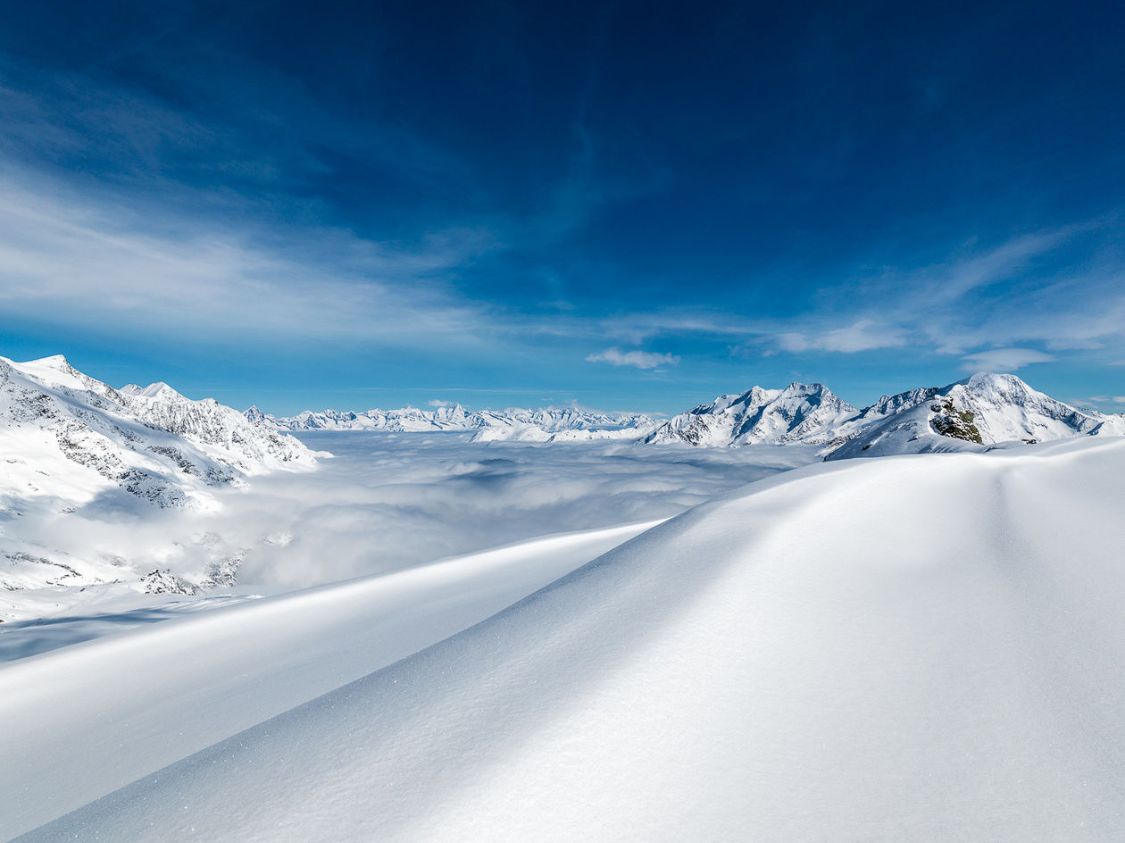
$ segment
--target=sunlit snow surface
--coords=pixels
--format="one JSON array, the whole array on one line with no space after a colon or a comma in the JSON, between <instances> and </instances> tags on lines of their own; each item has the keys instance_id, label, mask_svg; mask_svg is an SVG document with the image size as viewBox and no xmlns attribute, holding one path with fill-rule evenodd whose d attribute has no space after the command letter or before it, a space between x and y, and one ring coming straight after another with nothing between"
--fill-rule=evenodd
<instances>
[{"instance_id":1,"label":"sunlit snow surface","mask_svg":"<svg viewBox=\"0 0 1125 843\"><path fill-rule=\"evenodd\" d=\"M509 599L507 570L535 571L549 579L561 548L537 544L438 568L432 582L424 569L309 593L257 601L16 662L0 670L0 722L19 724L0 764L0 836L24 831L74 809L27 839L180 840L1115 840L1125 822L1125 526L1125 439L1074 440L984 454L935 454L822 464L775 475L642 533L561 580L450 638L432 626L449 600L462 625ZM248 728L208 747L208 719L231 726L242 716ZM263 720L263 699L309 700Z\"/></svg>"}]
</instances>

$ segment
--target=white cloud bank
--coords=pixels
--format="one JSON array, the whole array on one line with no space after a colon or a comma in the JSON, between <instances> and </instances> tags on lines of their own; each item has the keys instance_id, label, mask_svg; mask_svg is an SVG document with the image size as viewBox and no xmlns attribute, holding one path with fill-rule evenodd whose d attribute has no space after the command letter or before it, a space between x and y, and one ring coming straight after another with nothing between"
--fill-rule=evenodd
<instances>
[{"instance_id":1,"label":"white cloud bank","mask_svg":"<svg viewBox=\"0 0 1125 843\"><path fill-rule=\"evenodd\" d=\"M310 473L279 472L255 477L246 489L216 491L223 505L219 513L207 515L164 510L140 520L70 516L64 531L54 510L8 522L4 539L38 546L46 556L58 551L96 559L106 552L122 557L141 569L159 567L192 577L211 559L238 554L243 560L238 579L249 587L302 587L392 570L554 533L615 526L670 516L746 483L816 458L810 449L715 449L704 452L637 448L629 444L577 443L549 448L515 443L470 443L460 434L305 433L300 437L313 448L337 454Z\"/></svg>"}]
</instances>

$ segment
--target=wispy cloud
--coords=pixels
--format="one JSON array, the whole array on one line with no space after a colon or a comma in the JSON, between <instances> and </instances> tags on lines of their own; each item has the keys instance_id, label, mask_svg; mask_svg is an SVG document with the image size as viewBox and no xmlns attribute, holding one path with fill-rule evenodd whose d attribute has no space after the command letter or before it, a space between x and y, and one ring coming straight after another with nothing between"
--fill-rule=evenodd
<instances>
[{"instance_id":1,"label":"wispy cloud","mask_svg":"<svg viewBox=\"0 0 1125 843\"><path fill-rule=\"evenodd\" d=\"M592 363L605 363L617 367L627 366L645 370L658 368L664 366L675 366L681 361L677 355L647 352L639 350L622 351L616 347L611 347L600 352L588 355L586 361Z\"/></svg>"},{"instance_id":2,"label":"wispy cloud","mask_svg":"<svg viewBox=\"0 0 1125 843\"><path fill-rule=\"evenodd\" d=\"M442 274L489 247L486 236L470 231L448 232L409 246L385 246L340 230L304 228L287 239L282 231L219 225L141 205L124 206L107 197L72 191L43 176L12 177L9 172L0 177L0 314L106 332L134 331L144 334L211 341L242 337L321 337L410 346L439 339L454 345L473 344L488 316L487 308L453 295L441 282Z\"/></svg>"},{"instance_id":3,"label":"wispy cloud","mask_svg":"<svg viewBox=\"0 0 1125 843\"><path fill-rule=\"evenodd\" d=\"M799 353L814 350L843 353L850 353L903 346L906 342L906 332L903 328L879 323L872 319L863 318L843 327L829 329L818 332L799 331L779 333L771 338L781 350Z\"/></svg>"},{"instance_id":4,"label":"wispy cloud","mask_svg":"<svg viewBox=\"0 0 1125 843\"><path fill-rule=\"evenodd\" d=\"M604 333L633 343L663 336L697 335L730 341L741 354L846 354L902 348L944 357L961 358L968 367L1013 369L1080 351L1117 355L1125 345L1125 261L1105 244L1112 241L1116 223L1112 219L1065 226L1013 238L988 248L970 247L955 251L947 261L911 268L886 267L874 274L832 283L821 305L785 318L699 311L684 313L645 312L615 316L598 326Z\"/></svg>"},{"instance_id":5,"label":"wispy cloud","mask_svg":"<svg viewBox=\"0 0 1125 843\"><path fill-rule=\"evenodd\" d=\"M609 180L598 166L603 139L578 116L562 173L544 176L529 213L505 213L505 195L476 218L438 202L420 205L429 216L378 236L338 222L316 188L337 160L352 157L408 181L410 195L433 188L443 195L488 194L488 184L474 184L473 168L433 138L332 113L276 72L255 66L234 84L239 90L209 110L181 105L212 100L181 78L182 96L167 99L93 79L55 75L34 80L44 97L20 89L6 73L0 96L6 131L0 137L0 317L111 335L142 335L204 344L262 342L421 349L475 349L495 359L547 352L577 362L588 348L615 345L585 358L590 363L647 370L679 365L678 356L638 350L658 338L685 338L707 353L809 358L902 350L976 368L1010 369L1081 355L1112 365L1125 350L1125 258L1111 246L1119 238L1116 219L1105 218L952 246L944 259L912 264L910 258L853 271L841 266L806 307L781 316L726 302L716 290L701 290L697 306L634 311L612 297L598 313L569 301L566 274L537 252L541 245L576 235L613 202L654 188L642 179ZM477 263L522 250L499 274L529 271L560 304L547 314L508 295L500 281L475 286L464 278ZM252 116L234 121L245 101L257 103Z\"/></svg>"},{"instance_id":6,"label":"wispy cloud","mask_svg":"<svg viewBox=\"0 0 1125 843\"><path fill-rule=\"evenodd\" d=\"M1034 349L1022 348L999 348L976 352L965 357L962 368L968 371L997 371L1012 372L1031 364L1049 362L1056 359L1050 355Z\"/></svg>"}]
</instances>

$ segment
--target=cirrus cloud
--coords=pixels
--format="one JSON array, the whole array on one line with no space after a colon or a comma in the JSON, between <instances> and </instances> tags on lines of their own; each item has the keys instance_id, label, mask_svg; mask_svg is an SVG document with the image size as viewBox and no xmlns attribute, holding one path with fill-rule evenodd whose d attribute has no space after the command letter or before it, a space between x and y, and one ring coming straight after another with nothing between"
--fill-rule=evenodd
<instances>
[{"instance_id":1,"label":"cirrus cloud","mask_svg":"<svg viewBox=\"0 0 1125 843\"><path fill-rule=\"evenodd\" d=\"M1053 361L1055 358L1038 350L1026 348L998 348L981 351L967 356L965 360L964 369L974 371L1006 371L1011 372L1030 364Z\"/></svg>"}]
</instances>

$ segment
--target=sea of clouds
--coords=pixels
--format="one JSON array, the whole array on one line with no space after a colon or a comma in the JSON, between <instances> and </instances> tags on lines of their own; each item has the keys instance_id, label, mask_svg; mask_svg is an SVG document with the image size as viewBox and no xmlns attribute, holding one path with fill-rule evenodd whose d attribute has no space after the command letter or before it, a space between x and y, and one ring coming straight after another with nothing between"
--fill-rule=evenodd
<instances>
[{"instance_id":1,"label":"sea of clouds","mask_svg":"<svg viewBox=\"0 0 1125 843\"><path fill-rule=\"evenodd\" d=\"M395 434L351 431L301 434L301 439L314 449L331 453L314 472L281 472L252 478L246 488L221 491L218 513L160 511L150 507L117 516L26 519L18 526L19 538L78 557L119 557L138 570L165 569L195 579L216 559L239 556L239 585L279 591L389 571L550 534L622 525L671 516L711 498L765 476L816 459L812 452L793 447L708 450L599 442L557 444L473 443L463 434Z\"/></svg>"}]
</instances>

